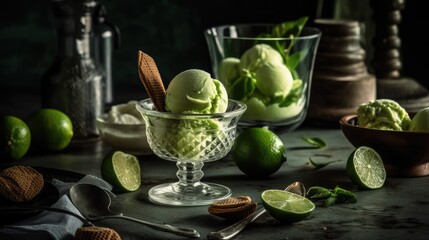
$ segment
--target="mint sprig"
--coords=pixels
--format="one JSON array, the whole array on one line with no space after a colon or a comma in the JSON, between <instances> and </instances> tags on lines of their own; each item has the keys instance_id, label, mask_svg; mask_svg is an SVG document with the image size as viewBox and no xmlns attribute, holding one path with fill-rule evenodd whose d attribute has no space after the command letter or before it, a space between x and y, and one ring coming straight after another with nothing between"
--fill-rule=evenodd
<instances>
[{"instance_id":1,"label":"mint sprig","mask_svg":"<svg viewBox=\"0 0 429 240\"><path fill-rule=\"evenodd\" d=\"M355 194L345 189L341 188L337 186L333 189L328 189L323 187L317 186L312 186L307 192L307 196L309 199L318 201L319 200L323 200L324 202L324 206L327 207L332 205L335 203L355 203L357 202L357 198Z\"/></svg>"},{"instance_id":2,"label":"mint sprig","mask_svg":"<svg viewBox=\"0 0 429 240\"><path fill-rule=\"evenodd\" d=\"M270 33L264 33L259 35L259 37L264 38L290 38L291 40L287 42L285 41L275 41L270 45L274 48L280 53L283 59L285 64L289 69L293 76L295 80L300 78L298 74L295 69L298 65L301 60L304 59L308 52L308 50L299 51L291 55L291 50L295 42L297 37L299 37L309 17L301 17L296 20L292 21L288 21L275 25Z\"/></svg>"},{"instance_id":3,"label":"mint sprig","mask_svg":"<svg viewBox=\"0 0 429 240\"><path fill-rule=\"evenodd\" d=\"M271 33L263 33L258 36L264 38L289 38L291 41L277 41L269 42L270 45L279 52L283 59L283 61L286 66L290 71L295 81L301 79L296 69L300 62L306 57L308 53L308 49L303 49L303 50L291 53L293 45L295 44L296 40L300 35L306 24L308 20L308 17L302 17L292 21L288 21L280 23L274 26ZM286 107L290 106L294 102L298 101L304 93L304 84L300 84L293 88L291 92L284 100L280 101L280 107Z\"/></svg>"},{"instance_id":4,"label":"mint sprig","mask_svg":"<svg viewBox=\"0 0 429 240\"><path fill-rule=\"evenodd\" d=\"M252 95L255 90L256 86L256 80L253 74L247 70L243 70L243 73L240 78L235 81L232 85L230 89L231 98L236 99L244 99Z\"/></svg>"}]
</instances>

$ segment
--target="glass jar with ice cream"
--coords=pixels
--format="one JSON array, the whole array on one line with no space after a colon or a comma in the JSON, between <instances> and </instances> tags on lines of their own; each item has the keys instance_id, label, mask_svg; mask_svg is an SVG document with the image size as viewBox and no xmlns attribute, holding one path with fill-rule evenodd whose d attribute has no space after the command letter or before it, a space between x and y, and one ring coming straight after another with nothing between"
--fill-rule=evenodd
<instances>
[{"instance_id":1,"label":"glass jar with ice cream","mask_svg":"<svg viewBox=\"0 0 429 240\"><path fill-rule=\"evenodd\" d=\"M206 38L211 59L214 74L225 86L230 98L242 101L247 105L247 109L240 121L243 125L276 126L291 130L299 126L305 118L308 107L313 67L318 44L321 34L319 30L315 28L303 27L308 19L305 17L292 21L279 24L249 24L217 26L206 29L204 33Z\"/></svg>"}]
</instances>

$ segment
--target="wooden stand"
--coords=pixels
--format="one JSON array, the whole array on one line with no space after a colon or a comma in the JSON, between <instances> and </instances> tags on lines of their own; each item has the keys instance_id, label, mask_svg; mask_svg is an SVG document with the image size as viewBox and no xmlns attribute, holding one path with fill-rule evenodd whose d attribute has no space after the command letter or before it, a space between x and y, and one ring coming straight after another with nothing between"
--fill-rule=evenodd
<instances>
[{"instance_id":1,"label":"wooden stand","mask_svg":"<svg viewBox=\"0 0 429 240\"><path fill-rule=\"evenodd\" d=\"M348 20L316 19L314 25L322 31L322 35L317 54L312 83L308 120L317 125L327 125L338 126L338 122L341 117L346 114L355 113L359 105L370 100L374 100L376 95L376 83L375 76L368 73L365 62L366 52L360 45L361 35L360 26L357 21Z\"/></svg>"},{"instance_id":2,"label":"wooden stand","mask_svg":"<svg viewBox=\"0 0 429 240\"><path fill-rule=\"evenodd\" d=\"M373 40L374 50L374 58L372 64L374 68L377 79L377 98L384 98L391 99L396 101L409 112L416 112L424 107L429 106L429 91L414 79L403 77L401 74L402 67L401 56L401 40L399 36L399 24L401 21L401 11L405 6L405 0L370 0L370 4L373 10L373 17L376 27L375 35Z\"/></svg>"}]
</instances>

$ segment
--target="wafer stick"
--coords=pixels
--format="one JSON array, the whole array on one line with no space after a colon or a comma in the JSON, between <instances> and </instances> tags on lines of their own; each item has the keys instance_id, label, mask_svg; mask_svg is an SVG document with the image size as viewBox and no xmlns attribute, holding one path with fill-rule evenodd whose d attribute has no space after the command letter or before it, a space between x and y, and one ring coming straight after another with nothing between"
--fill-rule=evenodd
<instances>
[{"instance_id":1,"label":"wafer stick","mask_svg":"<svg viewBox=\"0 0 429 240\"><path fill-rule=\"evenodd\" d=\"M158 111L165 111L165 98L166 92L159 72L155 62L152 57L145 53L139 50L138 55L138 69L139 77L147 92L153 103Z\"/></svg>"}]
</instances>

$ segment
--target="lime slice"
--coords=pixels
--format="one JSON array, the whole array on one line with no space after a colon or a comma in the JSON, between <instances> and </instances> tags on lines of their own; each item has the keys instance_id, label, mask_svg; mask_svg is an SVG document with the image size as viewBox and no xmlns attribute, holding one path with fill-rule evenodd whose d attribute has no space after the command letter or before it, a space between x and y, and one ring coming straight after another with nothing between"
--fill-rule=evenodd
<instances>
[{"instance_id":1,"label":"lime slice","mask_svg":"<svg viewBox=\"0 0 429 240\"><path fill-rule=\"evenodd\" d=\"M374 149L365 146L361 146L354 150L349 157L347 163L346 170L348 175L351 180L362 188L367 189L375 189L379 188L383 186L386 178L386 172L383 163L382 159L378 153Z\"/></svg>"},{"instance_id":2,"label":"lime slice","mask_svg":"<svg viewBox=\"0 0 429 240\"><path fill-rule=\"evenodd\" d=\"M308 199L300 195L293 193L281 190L266 190L261 194L262 202L265 208L270 214L273 217L277 220L283 222L296 222L302 220L306 218L312 213L315 208L314 203Z\"/></svg>"},{"instance_id":3,"label":"lime slice","mask_svg":"<svg viewBox=\"0 0 429 240\"><path fill-rule=\"evenodd\" d=\"M141 182L141 175L139 163L138 159L134 156L120 151L115 151L108 155L103 159L101 168L101 172L103 179L110 183L114 187L120 190L130 192L139 189Z\"/></svg>"}]
</instances>

